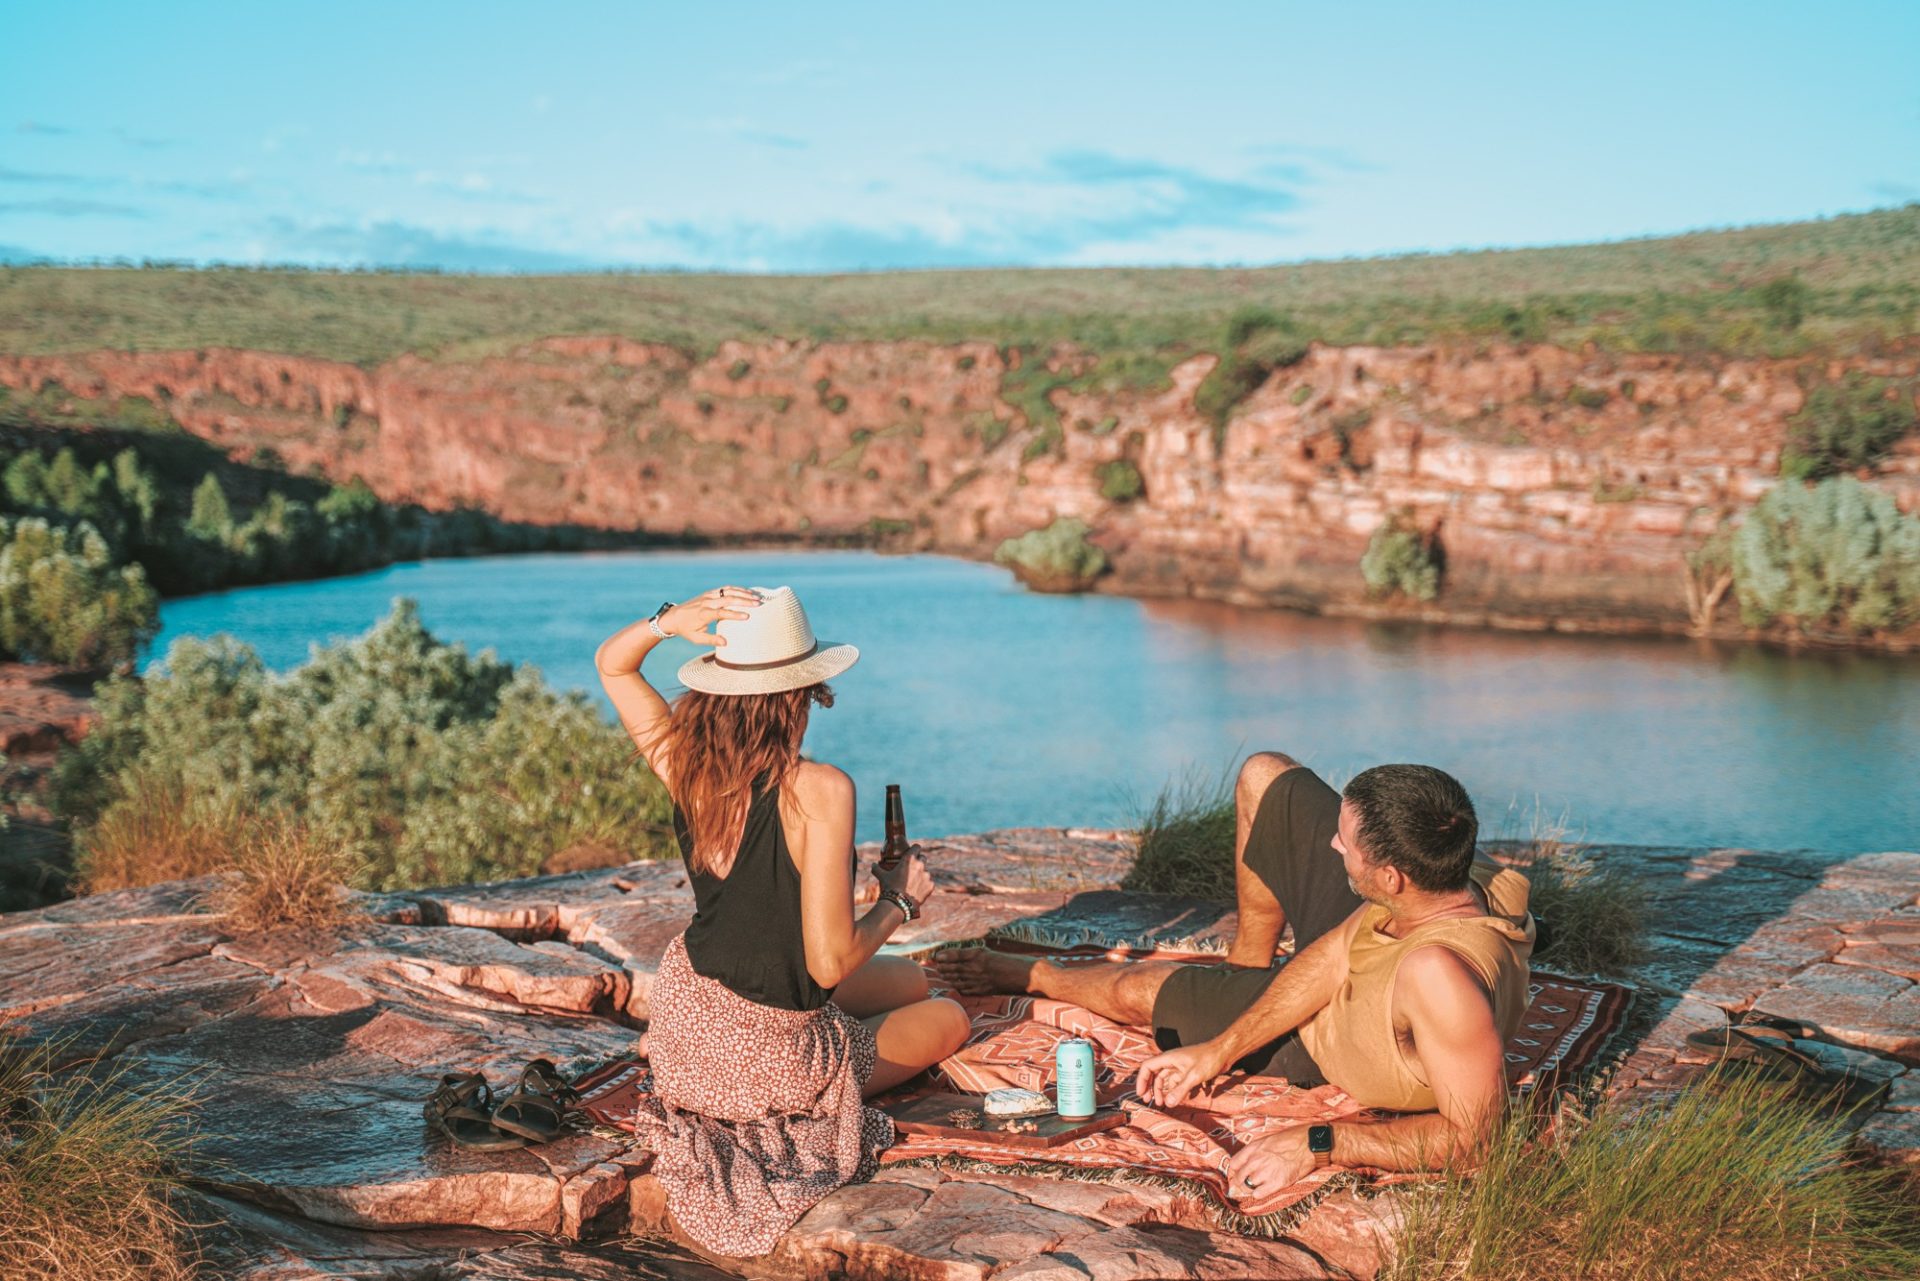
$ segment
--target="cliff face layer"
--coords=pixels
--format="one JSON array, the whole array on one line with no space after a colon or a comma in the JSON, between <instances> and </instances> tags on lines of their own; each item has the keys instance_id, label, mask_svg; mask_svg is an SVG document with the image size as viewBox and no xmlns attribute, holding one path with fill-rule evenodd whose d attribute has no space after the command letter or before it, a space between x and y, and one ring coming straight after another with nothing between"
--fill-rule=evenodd
<instances>
[{"instance_id":1,"label":"cliff face layer","mask_svg":"<svg viewBox=\"0 0 1920 1281\"><path fill-rule=\"evenodd\" d=\"M700 362L673 348L610 337L563 337L469 360L400 358L372 368L234 349L0 358L0 385L35 392L54 384L81 398L151 398L189 431L245 459L269 450L292 469L365 482L385 500L482 507L510 520L723 537L875 537L892 545L984 557L1003 539L1072 515L1088 521L1114 565L1104 587L1139 594L1186 594L1323 609L1371 609L1357 563L1373 531L1392 516L1437 536L1446 556L1445 593L1424 615L1538 626L1678 630L1687 624L1682 557L1776 482L1781 441L1803 394L1804 362L1615 355L1542 346L1468 350L1315 346L1300 363L1278 370L1219 427L1195 409L1195 393L1216 358L1196 355L1154 386L1103 383L1093 357L1061 348L1039 370L986 344L731 342ZM1920 441L1906 440L1875 477L1909 511L1920 509ZM1913 377L1920 359L1910 355L1856 366L1876 375Z\"/></svg>"}]
</instances>

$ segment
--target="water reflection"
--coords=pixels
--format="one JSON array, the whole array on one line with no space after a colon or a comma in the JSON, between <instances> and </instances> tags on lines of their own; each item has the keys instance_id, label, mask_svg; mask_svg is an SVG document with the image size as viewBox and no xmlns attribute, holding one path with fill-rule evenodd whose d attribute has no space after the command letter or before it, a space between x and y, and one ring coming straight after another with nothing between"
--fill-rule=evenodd
<instances>
[{"instance_id":1,"label":"water reflection","mask_svg":"<svg viewBox=\"0 0 1920 1281\"><path fill-rule=\"evenodd\" d=\"M162 640L225 629L250 642L277 668L303 661L309 643L365 630L398 594L414 596L435 633L540 666L554 684L596 692L592 649L614 627L721 581L796 585L823 637L860 644L863 661L837 683L841 705L817 717L808 750L849 769L863 793L862 835L878 835L880 785L903 782L920 834L1026 824L1120 824L1131 817L1132 802L1193 765L1223 767L1245 748L1279 746L1338 780L1381 760L1425 760L1455 771L1473 792L1489 829L1524 836L1536 807L1600 841L1860 850L1911 847L1920 828L1920 662L1859 655L1791 655L1678 641L1497 633L1329 619L1195 602L1032 596L995 568L933 557L754 552L532 556L400 566L358 578L248 590L168 603ZM666 686L692 646L673 641L649 661L649 676Z\"/></svg>"}]
</instances>

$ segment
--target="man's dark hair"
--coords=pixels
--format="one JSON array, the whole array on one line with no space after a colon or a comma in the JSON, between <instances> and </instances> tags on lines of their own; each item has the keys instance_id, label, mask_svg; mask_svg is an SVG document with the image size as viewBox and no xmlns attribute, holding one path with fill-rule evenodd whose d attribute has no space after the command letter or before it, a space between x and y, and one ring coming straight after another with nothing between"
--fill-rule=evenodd
<instances>
[{"instance_id":1,"label":"man's dark hair","mask_svg":"<svg viewBox=\"0 0 1920 1281\"><path fill-rule=\"evenodd\" d=\"M1390 865L1403 873L1417 888L1434 893L1466 888L1476 847L1477 819L1470 798L1457 780L1439 769L1421 765L1395 764L1374 767L1357 775L1347 785L1342 796L1355 807L1360 853L1373 863Z\"/></svg>"}]
</instances>

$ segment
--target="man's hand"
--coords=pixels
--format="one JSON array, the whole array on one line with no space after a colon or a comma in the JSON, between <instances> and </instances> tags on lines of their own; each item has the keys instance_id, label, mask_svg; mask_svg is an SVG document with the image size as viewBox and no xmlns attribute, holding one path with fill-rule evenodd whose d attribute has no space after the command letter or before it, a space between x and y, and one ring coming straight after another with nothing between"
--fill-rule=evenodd
<instances>
[{"instance_id":1,"label":"man's hand","mask_svg":"<svg viewBox=\"0 0 1920 1281\"><path fill-rule=\"evenodd\" d=\"M1246 1145L1228 1161L1228 1195L1239 1201L1253 1201L1275 1193L1300 1181L1315 1168L1315 1158L1308 1145L1308 1126L1297 1126L1270 1135Z\"/></svg>"},{"instance_id":2,"label":"man's hand","mask_svg":"<svg viewBox=\"0 0 1920 1281\"><path fill-rule=\"evenodd\" d=\"M1155 1056L1142 1064L1136 1076L1136 1092L1143 1102L1161 1108L1175 1106L1225 1072L1231 1061L1229 1054L1216 1040L1208 1040L1193 1046L1180 1047Z\"/></svg>"}]
</instances>

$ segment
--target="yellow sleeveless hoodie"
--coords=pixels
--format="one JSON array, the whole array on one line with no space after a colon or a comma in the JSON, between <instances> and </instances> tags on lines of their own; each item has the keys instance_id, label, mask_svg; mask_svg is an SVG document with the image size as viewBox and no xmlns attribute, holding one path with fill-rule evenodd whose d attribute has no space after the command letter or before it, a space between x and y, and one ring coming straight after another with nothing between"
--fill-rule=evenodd
<instances>
[{"instance_id":1,"label":"yellow sleeveless hoodie","mask_svg":"<svg viewBox=\"0 0 1920 1281\"><path fill-rule=\"evenodd\" d=\"M1517 1031L1529 999L1529 960L1536 932L1528 908L1529 884L1521 873L1477 859L1470 876L1486 895L1490 915L1442 919L1418 927L1402 939L1382 932L1391 915L1383 905L1367 904L1349 950L1349 977L1329 1004L1299 1029L1301 1041L1329 1080L1365 1107L1399 1111L1430 1111L1438 1105L1419 1062L1406 1054L1393 1026L1391 999L1400 962L1417 947L1446 946L1468 964L1491 992L1495 1022L1503 1044Z\"/></svg>"}]
</instances>

